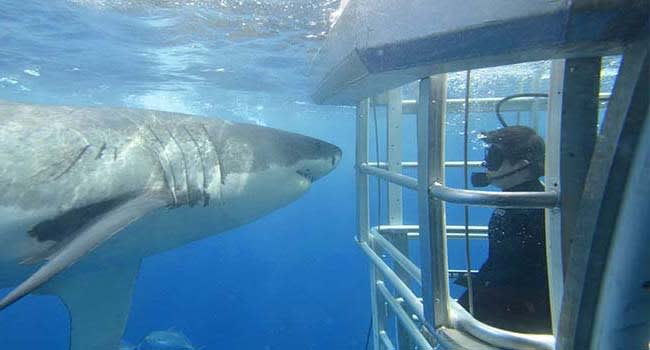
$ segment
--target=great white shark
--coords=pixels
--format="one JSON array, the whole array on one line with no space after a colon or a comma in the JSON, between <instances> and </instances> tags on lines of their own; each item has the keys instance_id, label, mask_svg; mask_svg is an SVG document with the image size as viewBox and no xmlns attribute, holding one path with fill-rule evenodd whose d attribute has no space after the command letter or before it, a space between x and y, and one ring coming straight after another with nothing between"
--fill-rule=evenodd
<instances>
[{"instance_id":1,"label":"great white shark","mask_svg":"<svg viewBox=\"0 0 650 350\"><path fill-rule=\"evenodd\" d=\"M334 169L341 157L341 150L333 145L310 137L259 126L235 123L220 119L149 110L32 105L0 101L0 288L14 287L0 302L2 310L30 292L58 295L69 310L71 322L70 349L75 350L116 350L127 321L135 279L143 258L247 223L289 203L308 190L312 183Z\"/></svg>"}]
</instances>

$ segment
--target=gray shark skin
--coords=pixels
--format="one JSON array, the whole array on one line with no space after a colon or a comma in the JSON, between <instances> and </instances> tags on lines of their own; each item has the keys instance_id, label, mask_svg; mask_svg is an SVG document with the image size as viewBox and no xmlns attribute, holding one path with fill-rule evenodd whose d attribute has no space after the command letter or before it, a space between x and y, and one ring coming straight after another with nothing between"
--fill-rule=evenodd
<instances>
[{"instance_id":1,"label":"gray shark skin","mask_svg":"<svg viewBox=\"0 0 650 350\"><path fill-rule=\"evenodd\" d=\"M116 350L127 321L132 291L142 258L245 224L291 202L307 191L313 182L331 171L341 158L341 149L328 143L301 135L253 125L234 123L219 119L148 110L31 105L0 101L0 288L16 287L0 301L1 310L31 292L59 295L71 313L71 350Z\"/></svg>"}]
</instances>

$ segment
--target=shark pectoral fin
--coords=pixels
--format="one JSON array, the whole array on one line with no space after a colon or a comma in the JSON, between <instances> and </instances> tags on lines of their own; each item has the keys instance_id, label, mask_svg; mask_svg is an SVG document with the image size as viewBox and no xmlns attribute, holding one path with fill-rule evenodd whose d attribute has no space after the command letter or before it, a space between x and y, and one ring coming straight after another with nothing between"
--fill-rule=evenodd
<instances>
[{"instance_id":1,"label":"shark pectoral fin","mask_svg":"<svg viewBox=\"0 0 650 350\"><path fill-rule=\"evenodd\" d=\"M134 221L155 209L163 207L167 204L163 199L151 196L139 196L125 202L100 216L93 222L84 227L68 242L57 250L46 263L22 283L3 298L0 302L0 310L6 307L40 286L90 252Z\"/></svg>"},{"instance_id":2,"label":"shark pectoral fin","mask_svg":"<svg viewBox=\"0 0 650 350\"><path fill-rule=\"evenodd\" d=\"M102 267L98 270L83 269L88 272L73 275L65 274L56 278L44 288L43 292L55 294L61 298L69 311L71 323L70 350L115 350L119 348L120 340L125 329L131 304L131 299L140 265L139 260L118 266Z\"/></svg>"}]
</instances>

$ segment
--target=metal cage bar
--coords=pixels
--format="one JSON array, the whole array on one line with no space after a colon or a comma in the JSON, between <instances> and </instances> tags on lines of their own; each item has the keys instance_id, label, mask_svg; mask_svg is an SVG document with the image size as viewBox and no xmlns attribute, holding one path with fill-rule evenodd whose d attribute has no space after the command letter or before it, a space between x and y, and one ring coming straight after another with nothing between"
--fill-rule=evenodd
<instances>
[{"instance_id":1,"label":"metal cage bar","mask_svg":"<svg viewBox=\"0 0 650 350\"><path fill-rule=\"evenodd\" d=\"M379 333L379 337L383 346L386 350L396 350L396 349L386 331L380 331Z\"/></svg>"},{"instance_id":2,"label":"metal cage bar","mask_svg":"<svg viewBox=\"0 0 650 350\"><path fill-rule=\"evenodd\" d=\"M377 176L391 183L399 185L413 190L417 190L418 186L417 179L413 178L409 176L393 172L376 167L368 165L367 163L363 163L358 166L360 171L365 174Z\"/></svg>"},{"instance_id":3,"label":"metal cage bar","mask_svg":"<svg viewBox=\"0 0 650 350\"><path fill-rule=\"evenodd\" d=\"M359 242L360 247L369 258L374 265L391 284L399 294L420 319L423 319L423 307L422 303L419 299L413 292L381 258L366 242Z\"/></svg>"},{"instance_id":4,"label":"metal cage bar","mask_svg":"<svg viewBox=\"0 0 650 350\"><path fill-rule=\"evenodd\" d=\"M373 228L370 233L370 237L390 255L401 268L404 271L415 281L419 284L421 284L421 271L403 252L398 249L390 242L375 230L377 228ZM401 280L405 280L404 276L400 276Z\"/></svg>"},{"instance_id":5,"label":"metal cage bar","mask_svg":"<svg viewBox=\"0 0 650 350\"><path fill-rule=\"evenodd\" d=\"M445 167L449 168L453 168L464 167L464 161L445 161ZM404 161L400 163L402 168L417 168L418 163L413 161ZM388 164L385 162L368 162L367 165L384 169L388 169ZM469 167L481 167L484 161L469 161L468 164Z\"/></svg>"},{"instance_id":6,"label":"metal cage bar","mask_svg":"<svg viewBox=\"0 0 650 350\"><path fill-rule=\"evenodd\" d=\"M564 93L565 60L554 60L551 64L549 95L547 118L547 127L545 167L545 176L547 191L550 186L555 191L561 191L560 174L560 155L562 116ZM546 245L549 297L550 297L552 329L556 333L563 288L561 219L561 212L559 208L548 208L545 212Z\"/></svg>"},{"instance_id":7,"label":"metal cage bar","mask_svg":"<svg viewBox=\"0 0 650 350\"><path fill-rule=\"evenodd\" d=\"M540 192L497 192L470 190L465 190L447 187L437 181L433 181L428 192L436 199L443 201L463 204L507 208L551 208L559 206L559 192L554 191ZM393 172L369 165L365 162L357 166L362 173L379 177L392 183L420 192L418 180L409 176Z\"/></svg>"},{"instance_id":8,"label":"metal cage bar","mask_svg":"<svg viewBox=\"0 0 650 350\"><path fill-rule=\"evenodd\" d=\"M564 287L564 260L568 258L568 248L573 234L577 211L597 133L601 57L588 57L553 61L551 65L547 135L546 179L547 187L553 187L561 193L562 208L556 209L546 209L546 240L552 322L554 334L557 334L560 309Z\"/></svg>"},{"instance_id":9,"label":"metal cage bar","mask_svg":"<svg viewBox=\"0 0 650 350\"><path fill-rule=\"evenodd\" d=\"M380 234L376 232L376 228L371 229L370 238L389 254L399 266L407 272L410 278L411 278L421 286L421 270L405 255L400 251L390 242ZM449 269L448 272L449 276L455 276L460 275L466 272L466 270L455 269ZM470 239L487 239L487 234L475 234L470 235ZM446 237L450 237L458 239L465 239L465 235L459 233L452 236L448 233ZM403 282L405 280L401 275L400 278ZM473 274L478 270L472 270Z\"/></svg>"},{"instance_id":10,"label":"metal cage bar","mask_svg":"<svg viewBox=\"0 0 650 350\"><path fill-rule=\"evenodd\" d=\"M366 199L368 175L376 176L389 182L389 224L376 228L369 228L365 236L361 234L359 244L373 264L371 276L373 299L373 317L378 321L373 329L376 349L387 349L395 346L384 329L387 314L376 309L388 305L400 321L399 326L411 341L413 335L401 321L400 317L391 305L391 300L406 314L398 300L383 294L379 285L387 291L382 278L387 279L401 298L423 323L433 335L439 327L461 324L481 340L503 347L515 345L525 349L548 349L548 342L553 342L552 336L522 334L495 329L457 311L449 301L448 276L464 274L465 270L448 269L446 253L446 239L465 239L465 227L460 225L445 225L444 201L473 205L507 207L548 208L557 211L559 200L559 187L553 186L548 192L494 192L453 189L444 186L444 169L448 167L463 167L462 161L444 161L444 118L445 112L446 82L445 75L424 79L420 82L419 112L417 116L418 146L418 162L401 162L401 146L392 132L399 130L397 118L398 99L393 96L387 110L387 162L367 162L367 121L369 105L358 107L363 112L365 107L365 138L358 143L365 145L365 158L357 157L357 176L365 181ZM418 191L419 225L402 225L401 219L401 192L401 186ZM400 250L393 238L399 236L400 240L411 238L421 239L421 257L423 264L421 269L410 260L407 251ZM487 226L470 226L470 239L487 239ZM413 293L406 282L409 277L422 286L422 299ZM392 269L380 256L380 251L388 253L396 264ZM417 179L400 173L403 168L417 168ZM552 167L547 179L554 182L556 169ZM548 101L549 108L556 108L553 96ZM474 167L481 166L481 161L473 161L468 164ZM404 343L403 335L396 345L402 350L400 344ZM551 123L546 128L556 130L555 124ZM556 143L552 141L549 150L554 149Z\"/></svg>"},{"instance_id":11,"label":"metal cage bar","mask_svg":"<svg viewBox=\"0 0 650 350\"><path fill-rule=\"evenodd\" d=\"M420 332L418 328L413 321L390 293L382 281L377 281L377 288L384 297L392 311L397 315L404 328L415 341L418 346L419 350L433 350L433 348Z\"/></svg>"},{"instance_id":12,"label":"metal cage bar","mask_svg":"<svg viewBox=\"0 0 650 350\"><path fill-rule=\"evenodd\" d=\"M602 128L602 132L596 142L578 212L565 281L565 290L573 292L564 294L562 302L562 311L560 316L558 346L558 350L579 349L590 349L599 338L594 335L594 321L603 289L602 285L607 261L620 213L623 196L629 179L628 177L639 140L639 133L647 116L649 91L648 80L650 61L646 35L642 41L631 43L626 47ZM628 326L628 330L636 327Z\"/></svg>"},{"instance_id":13,"label":"metal cage bar","mask_svg":"<svg viewBox=\"0 0 650 350\"><path fill-rule=\"evenodd\" d=\"M464 190L447 187L439 182L434 182L430 189L431 196L436 199L448 202L470 205L487 206L505 208L552 208L559 206L559 193L554 191L542 192L494 192L470 190Z\"/></svg>"},{"instance_id":14,"label":"metal cage bar","mask_svg":"<svg viewBox=\"0 0 650 350\"><path fill-rule=\"evenodd\" d=\"M397 88L388 91L387 120L387 170L393 173L402 173L402 106L401 89ZM402 187L396 184L389 183L387 196L388 208L388 224L401 225L403 222L403 216ZM391 244L385 244L381 246L385 250L392 248L396 250L392 254L400 254L397 256L408 256L409 252L409 247L408 238L406 234L390 236ZM413 350L415 347L408 332L403 325L395 320L395 326L397 330L397 347L401 350ZM402 281L407 281L411 273L399 263L395 268L397 274ZM378 233L376 237L384 239ZM388 241L384 240L380 242L388 243Z\"/></svg>"},{"instance_id":15,"label":"metal cage bar","mask_svg":"<svg viewBox=\"0 0 650 350\"><path fill-rule=\"evenodd\" d=\"M447 271L447 246L445 232L445 207L442 201L430 198L429 189L434 182L444 183L444 159L446 99L447 85L446 73L420 80L417 118L418 166L418 218L420 229L420 255L422 263L422 294L424 302L424 323L432 334L437 328L449 325L449 291Z\"/></svg>"},{"instance_id":16,"label":"metal cage bar","mask_svg":"<svg viewBox=\"0 0 650 350\"><path fill-rule=\"evenodd\" d=\"M401 126L402 122L401 103L401 93L400 89L393 89L388 92L387 125L387 161L388 165L387 170L393 173L402 173L402 131ZM401 225L403 221L402 192L402 187L396 184L389 183L387 196L388 202L388 224L394 224Z\"/></svg>"},{"instance_id":17,"label":"metal cage bar","mask_svg":"<svg viewBox=\"0 0 650 350\"><path fill-rule=\"evenodd\" d=\"M546 101L533 97L522 97L511 101L503 106L502 111L507 112L529 111L534 108L541 110L547 108ZM480 113L493 112L497 103L503 98L500 97L485 97L481 98L470 98L470 107L473 112ZM448 113L460 113L464 110L465 98L455 98L453 99L447 99L447 109ZM415 115L417 112L417 100L402 100L402 111L403 115ZM603 106L610 98L610 93L599 93L599 104ZM378 99L379 104L386 104L386 99Z\"/></svg>"},{"instance_id":18,"label":"metal cage bar","mask_svg":"<svg viewBox=\"0 0 650 350\"><path fill-rule=\"evenodd\" d=\"M414 234L419 237L419 225L382 225L379 231L383 234L394 234L401 233ZM465 233L465 226L461 225L446 225L447 238L458 238L456 234ZM473 226L469 226L469 232L475 235L476 238L487 238L486 234L488 229L488 226L471 225ZM460 238L464 238L464 234L463 236Z\"/></svg>"},{"instance_id":19,"label":"metal cage bar","mask_svg":"<svg viewBox=\"0 0 650 350\"><path fill-rule=\"evenodd\" d=\"M453 319L454 327L470 334L481 340L498 347L507 349L528 350L554 350L554 345L555 341L553 336L549 335L525 334L507 331L487 325L477 320L464 309L461 305L454 301L451 306L453 313Z\"/></svg>"},{"instance_id":20,"label":"metal cage bar","mask_svg":"<svg viewBox=\"0 0 650 350\"><path fill-rule=\"evenodd\" d=\"M359 165L368 161L368 127L369 105L369 99L365 99L357 105L356 126L356 161L357 166L356 177L357 205L356 204L357 218L357 235L360 242L368 242L369 222L369 200L368 177L369 176L359 170ZM377 320L378 318L378 303L375 285L376 277L376 272L374 266L370 266L370 286L372 319L375 320L372 327L374 350L379 350L379 329Z\"/></svg>"}]
</instances>

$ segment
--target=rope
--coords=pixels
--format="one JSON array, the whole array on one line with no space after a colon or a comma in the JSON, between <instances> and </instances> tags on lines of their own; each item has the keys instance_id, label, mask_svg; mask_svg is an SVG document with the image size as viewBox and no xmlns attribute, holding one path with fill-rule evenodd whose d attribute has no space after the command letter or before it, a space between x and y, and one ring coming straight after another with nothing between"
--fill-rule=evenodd
<instances>
[{"instance_id":1,"label":"rope","mask_svg":"<svg viewBox=\"0 0 650 350\"><path fill-rule=\"evenodd\" d=\"M370 336L372 328L373 323L372 316L373 315L371 315L366 337L365 350L368 350L369 340L370 342Z\"/></svg>"},{"instance_id":2,"label":"rope","mask_svg":"<svg viewBox=\"0 0 650 350\"><path fill-rule=\"evenodd\" d=\"M468 293L468 302L470 314L474 315L473 288L471 274L471 251L469 233L469 207L465 204L464 209L465 241L466 267L467 268L466 273ZM468 190L468 145L469 123L469 109L470 87L470 70L467 70L466 75L464 117L464 142L463 157L464 165L463 163L464 175L464 189Z\"/></svg>"}]
</instances>

